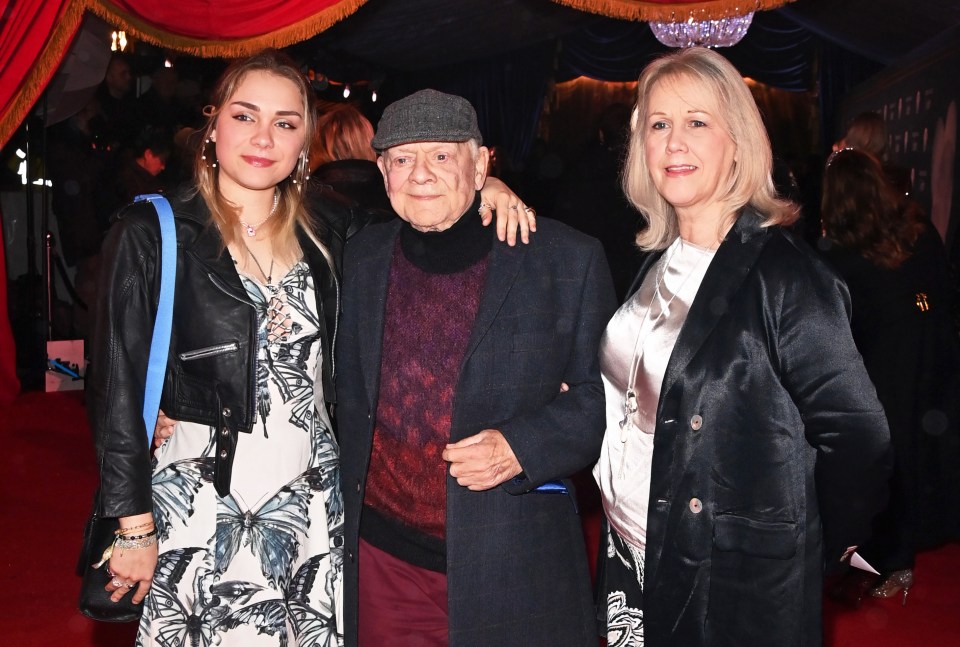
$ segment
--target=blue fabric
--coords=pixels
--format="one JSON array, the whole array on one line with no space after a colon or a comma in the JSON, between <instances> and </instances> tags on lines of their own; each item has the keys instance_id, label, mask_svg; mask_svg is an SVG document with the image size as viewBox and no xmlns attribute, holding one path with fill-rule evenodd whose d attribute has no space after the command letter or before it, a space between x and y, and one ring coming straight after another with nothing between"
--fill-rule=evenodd
<instances>
[{"instance_id":1,"label":"blue fabric","mask_svg":"<svg viewBox=\"0 0 960 647\"><path fill-rule=\"evenodd\" d=\"M152 443L153 434L157 419L168 355L171 334L176 268L176 233L173 212L167 199L158 194L146 194L135 197L135 201L149 201L157 211L159 219L161 236L161 277L159 302L150 351L144 398L143 415L149 447Z\"/></svg>"}]
</instances>

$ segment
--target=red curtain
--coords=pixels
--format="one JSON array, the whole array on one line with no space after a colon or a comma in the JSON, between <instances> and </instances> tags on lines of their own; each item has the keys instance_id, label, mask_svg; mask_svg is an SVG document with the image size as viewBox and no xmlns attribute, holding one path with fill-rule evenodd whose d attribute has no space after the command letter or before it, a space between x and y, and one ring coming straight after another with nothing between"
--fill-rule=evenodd
<instances>
[{"instance_id":1,"label":"red curtain","mask_svg":"<svg viewBox=\"0 0 960 647\"><path fill-rule=\"evenodd\" d=\"M137 38L194 55L232 57L241 56L268 46L282 47L306 39L351 14L368 0L8 0L0 15L0 110L0 147L5 143L20 124L55 72L79 26L85 11L91 11Z\"/></svg>"},{"instance_id":2,"label":"red curtain","mask_svg":"<svg viewBox=\"0 0 960 647\"><path fill-rule=\"evenodd\" d=\"M8 319L5 272L5 249L2 243L2 227L0 227L0 279L4 279L0 283L0 407L7 405L18 395L20 387L15 368L15 347L11 328ZM2 214L0 214L0 222L2 222Z\"/></svg>"}]
</instances>

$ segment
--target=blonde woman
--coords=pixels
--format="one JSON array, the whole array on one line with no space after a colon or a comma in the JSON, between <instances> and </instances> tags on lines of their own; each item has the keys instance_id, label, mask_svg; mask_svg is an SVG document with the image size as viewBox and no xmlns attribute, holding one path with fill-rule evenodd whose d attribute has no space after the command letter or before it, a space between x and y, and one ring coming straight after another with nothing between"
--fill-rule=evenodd
<instances>
[{"instance_id":1,"label":"blonde woman","mask_svg":"<svg viewBox=\"0 0 960 647\"><path fill-rule=\"evenodd\" d=\"M772 152L756 106L737 70L718 53L695 47L656 59L642 74L623 182L628 197L648 221L636 243L650 254L624 304L607 326L600 349L607 413L607 432L595 471L609 528L602 577L609 646L812 646L821 644L820 609L823 564L838 562L847 548L865 539L889 469L889 437L884 414L852 340L849 325L849 296L841 280L809 249L782 228L795 218L796 208L776 197L771 179Z\"/></svg>"}]
</instances>

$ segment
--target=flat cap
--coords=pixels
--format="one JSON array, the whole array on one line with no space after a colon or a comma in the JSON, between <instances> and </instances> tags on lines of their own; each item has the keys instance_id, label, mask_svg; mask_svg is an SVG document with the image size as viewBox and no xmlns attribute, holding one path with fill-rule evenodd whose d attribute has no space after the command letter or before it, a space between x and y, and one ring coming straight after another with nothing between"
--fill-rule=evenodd
<instances>
[{"instance_id":1,"label":"flat cap","mask_svg":"<svg viewBox=\"0 0 960 647\"><path fill-rule=\"evenodd\" d=\"M375 150L380 151L402 144L420 142L462 142L475 139L482 144L482 138L478 125L476 113L470 102L460 96L443 93L432 89L424 89L388 105L384 111L371 144Z\"/></svg>"}]
</instances>

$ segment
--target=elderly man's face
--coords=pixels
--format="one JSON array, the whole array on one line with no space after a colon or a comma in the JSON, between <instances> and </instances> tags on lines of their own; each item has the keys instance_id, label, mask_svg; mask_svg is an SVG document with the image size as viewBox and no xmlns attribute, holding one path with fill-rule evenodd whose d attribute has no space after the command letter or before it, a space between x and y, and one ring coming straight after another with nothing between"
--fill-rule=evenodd
<instances>
[{"instance_id":1,"label":"elderly man's face","mask_svg":"<svg viewBox=\"0 0 960 647\"><path fill-rule=\"evenodd\" d=\"M477 147L469 142L425 142L399 145L388 149L376 161L384 177L387 194L395 211L415 228L421 231L442 231L452 226L464 213L471 204L477 191L484 185L489 151L484 147Z\"/></svg>"}]
</instances>

